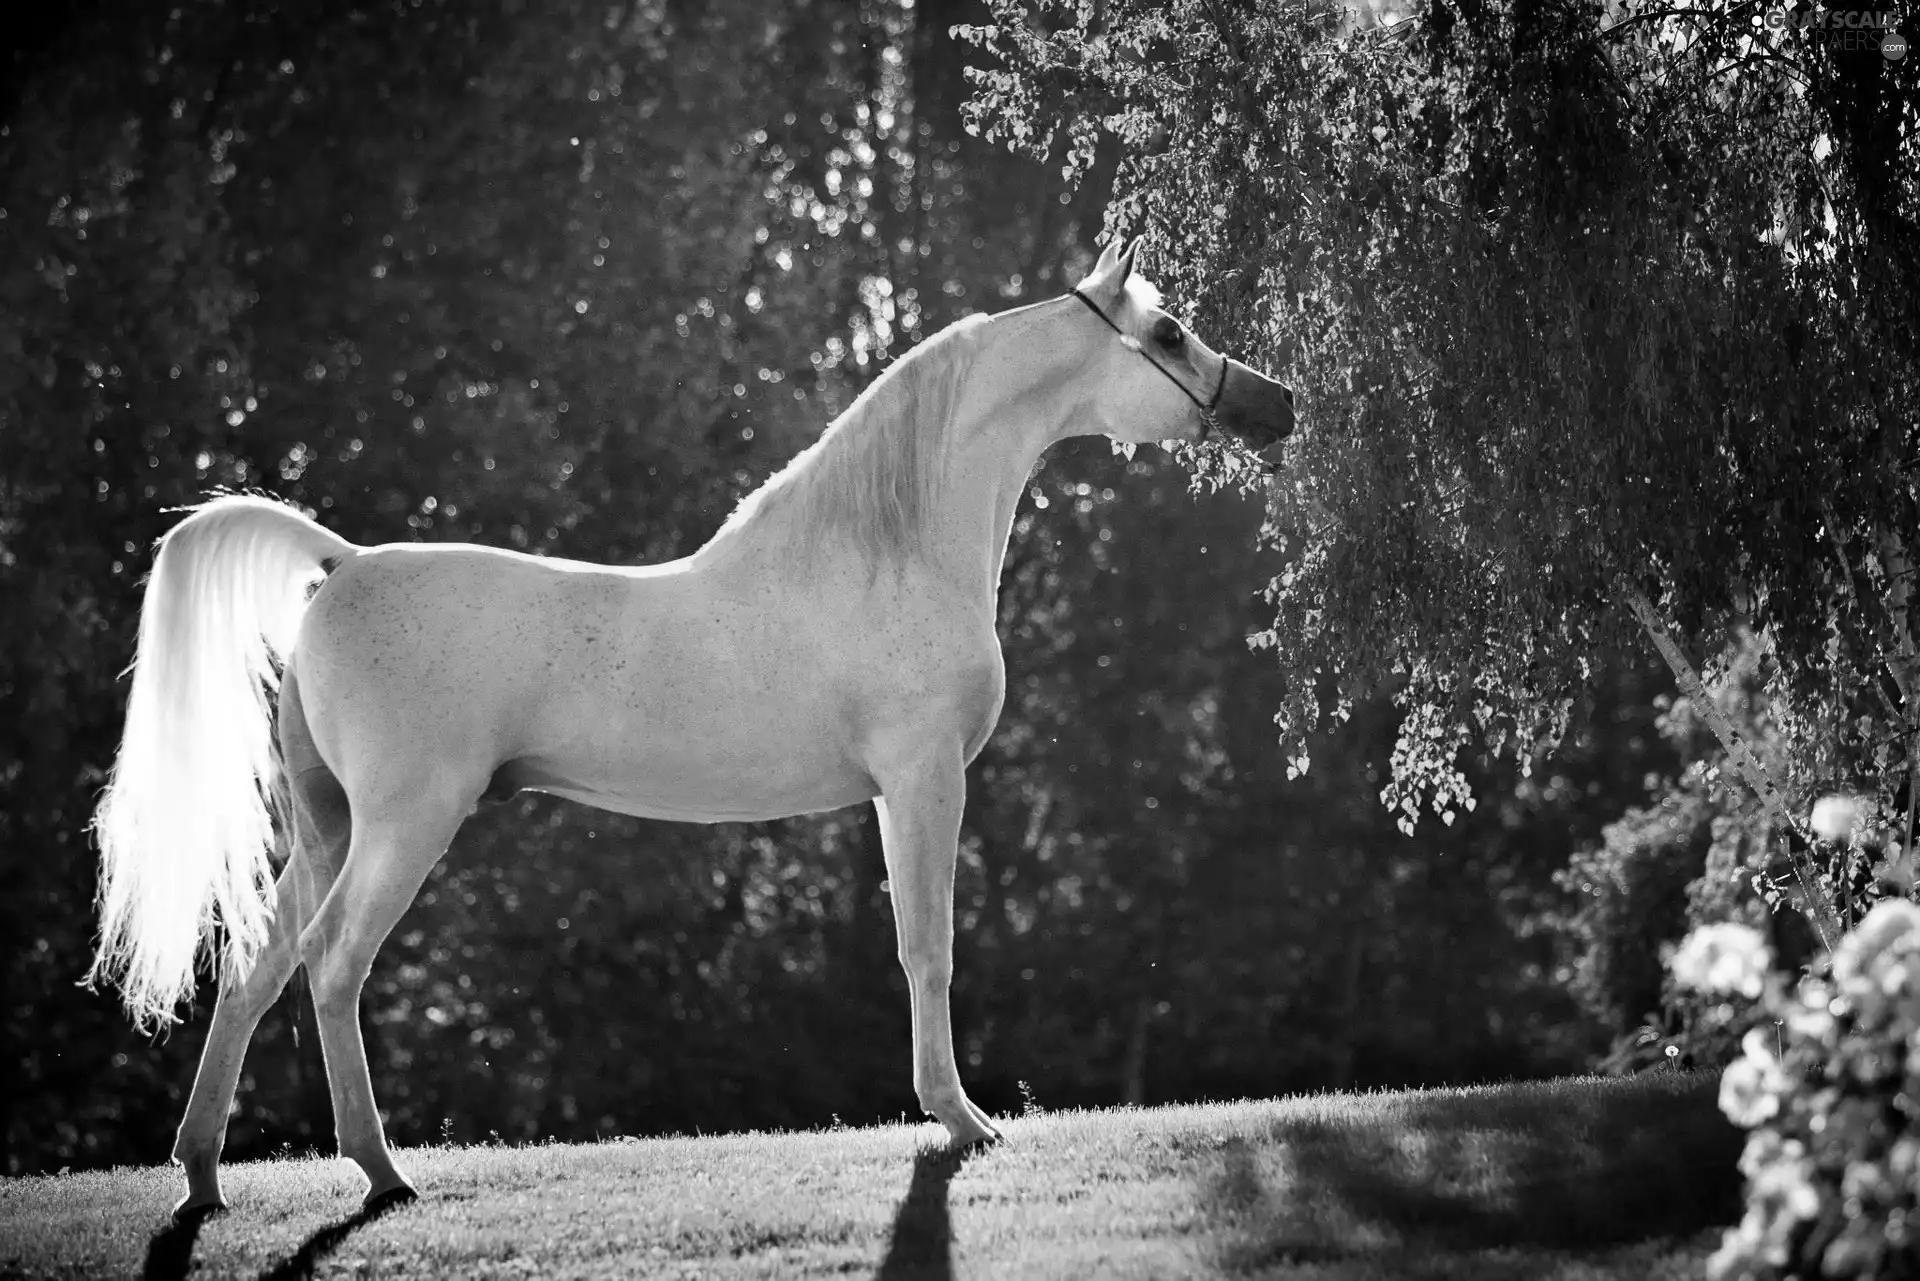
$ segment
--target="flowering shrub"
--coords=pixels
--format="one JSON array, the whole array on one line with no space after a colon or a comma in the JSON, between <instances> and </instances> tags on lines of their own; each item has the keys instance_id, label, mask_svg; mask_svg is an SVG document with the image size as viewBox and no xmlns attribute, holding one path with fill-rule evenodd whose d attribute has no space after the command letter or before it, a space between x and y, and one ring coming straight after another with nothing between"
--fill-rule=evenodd
<instances>
[{"instance_id":1,"label":"flowering shrub","mask_svg":"<svg viewBox=\"0 0 1920 1281\"><path fill-rule=\"evenodd\" d=\"M1677 950L1670 963L1676 981L1703 992L1757 1001L1743 1013L1723 1004L1727 1021L1747 1023L1741 1054L1723 1074L1718 1103L1728 1118L1751 1132L1739 1165L1747 1180L1747 1213L1709 1262L1709 1277L1771 1279L1790 1275L1887 1279L1920 1277L1920 907L1902 898L1877 903L1833 953L1830 976L1793 982L1772 967L1770 951L1756 930L1730 923L1697 929Z\"/></svg>"}]
</instances>

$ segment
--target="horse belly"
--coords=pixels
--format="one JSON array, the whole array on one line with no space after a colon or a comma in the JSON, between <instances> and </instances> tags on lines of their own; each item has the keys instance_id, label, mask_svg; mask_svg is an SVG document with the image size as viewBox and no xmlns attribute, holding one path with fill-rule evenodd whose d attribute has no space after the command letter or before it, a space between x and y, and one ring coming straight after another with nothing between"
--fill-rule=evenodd
<instances>
[{"instance_id":1,"label":"horse belly","mask_svg":"<svg viewBox=\"0 0 1920 1281\"><path fill-rule=\"evenodd\" d=\"M644 744L630 740L576 746L524 755L502 767L501 778L507 786L544 791L612 811L644 817L691 822L758 821L841 808L871 799L877 792L870 778L826 743L764 739L749 743L730 736L691 738L665 744L649 733Z\"/></svg>"},{"instance_id":2,"label":"horse belly","mask_svg":"<svg viewBox=\"0 0 1920 1281\"><path fill-rule=\"evenodd\" d=\"M535 719L541 726L507 768L503 780L615 811L654 818L701 822L762 820L840 808L871 799L877 792L871 778L850 755L840 703L823 682L801 687L786 677L792 666L743 661L729 649L689 646L685 635L672 642L662 638L655 653L629 648L627 662L571 668L572 677L556 680Z\"/></svg>"}]
</instances>

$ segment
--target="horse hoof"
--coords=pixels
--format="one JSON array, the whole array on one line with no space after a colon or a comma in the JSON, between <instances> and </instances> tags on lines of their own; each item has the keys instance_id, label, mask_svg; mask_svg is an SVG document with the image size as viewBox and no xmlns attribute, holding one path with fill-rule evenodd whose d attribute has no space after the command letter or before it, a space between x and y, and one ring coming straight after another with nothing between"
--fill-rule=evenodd
<instances>
[{"instance_id":1,"label":"horse hoof","mask_svg":"<svg viewBox=\"0 0 1920 1281\"><path fill-rule=\"evenodd\" d=\"M213 1216L225 1212L228 1207L224 1199L201 1200L197 1201L190 1197L175 1206L171 1212L170 1221L174 1227L198 1226Z\"/></svg>"},{"instance_id":2,"label":"horse hoof","mask_svg":"<svg viewBox=\"0 0 1920 1281\"><path fill-rule=\"evenodd\" d=\"M990 1125L980 1127L980 1131L962 1136L949 1133L949 1148L955 1152L991 1147L1003 1141L1003 1135L996 1129Z\"/></svg>"},{"instance_id":3,"label":"horse hoof","mask_svg":"<svg viewBox=\"0 0 1920 1281\"><path fill-rule=\"evenodd\" d=\"M362 1214L378 1214L418 1200L418 1193L410 1186L405 1183L369 1194L363 1203Z\"/></svg>"}]
</instances>

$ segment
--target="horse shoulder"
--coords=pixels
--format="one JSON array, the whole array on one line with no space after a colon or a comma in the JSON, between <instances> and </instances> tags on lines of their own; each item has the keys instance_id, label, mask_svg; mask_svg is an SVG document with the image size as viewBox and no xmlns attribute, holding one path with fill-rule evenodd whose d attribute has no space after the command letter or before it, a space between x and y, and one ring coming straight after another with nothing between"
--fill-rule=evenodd
<instances>
[{"instance_id":1,"label":"horse shoulder","mask_svg":"<svg viewBox=\"0 0 1920 1281\"><path fill-rule=\"evenodd\" d=\"M992 647L992 660L989 668L980 674L981 683L978 689L981 699L977 707L977 715L967 734L963 755L964 762L970 763L977 757L996 726L1003 706L1006 686L1004 660L997 639Z\"/></svg>"},{"instance_id":2,"label":"horse shoulder","mask_svg":"<svg viewBox=\"0 0 1920 1281\"><path fill-rule=\"evenodd\" d=\"M964 761L971 762L981 751L997 723L1004 701L1006 682L1004 658L997 634L989 627L976 634L970 629L950 639L943 679L938 684L952 710L955 726L962 737Z\"/></svg>"}]
</instances>

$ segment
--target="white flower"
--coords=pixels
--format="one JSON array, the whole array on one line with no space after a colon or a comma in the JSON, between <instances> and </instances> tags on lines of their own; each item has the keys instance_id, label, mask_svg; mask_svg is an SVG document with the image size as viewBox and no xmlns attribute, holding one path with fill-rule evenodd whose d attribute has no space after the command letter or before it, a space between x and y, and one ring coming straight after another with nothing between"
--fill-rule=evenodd
<instances>
[{"instance_id":1,"label":"white flower","mask_svg":"<svg viewBox=\"0 0 1920 1281\"><path fill-rule=\"evenodd\" d=\"M1745 1178L1752 1179L1765 1167L1782 1156L1786 1146L1777 1131L1769 1128L1755 1129L1749 1134L1738 1164L1739 1171Z\"/></svg>"},{"instance_id":2,"label":"white flower","mask_svg":"<svg viewBox=\"0 0 1920 1281\"><path fill-rule=\"evenodd\" d=\"M1913 964L1904 960L1896 960L1880 967L1878 978L1878 986L1882 994L1890 998L1897 998L1915 989Z\"/></svg>"},{"instance_id":3,"label":"white flower","mask_svg":"<svg viewBox=\"0 0 1920 1281\"><path fill-rule=\"evenodd\" d=\"M1850 1200L1872 1201L1886 1198L1892 1190L1887 1173L1871 1160L1854 1160L1849 1162L1842 1177L1841 1186L1841 1196Z\"/></svg>"},{"instance_id":4,"label":"white flower","mask_svg":"<svg viewBox=\"0 0 1920 1281\"><path fill-rule=\"evenodd\" d=\"M1781 1069L1772 1048L1778 1033L1768 1026L1763 1025L1749 1028L1742 1038L1742 1049L1745 1056L1767 1071L1777 1074Z\"/></svg>"},{"instance_id":5,"label":"white flower","mask_svg":"<svg viewBox=\"0 0 1920 1281\"><path fill-rule=\"evenodd\" d=\"M1758 931L1738 923L1720 923L1696 929L1682 942L1670 961L1671 972L1681 985L1716 994L1738 993L1751 999L1760 997L1771 962L1770 949Z\"/></svg>"},{"instance_id":6,"label":"white flower","mask_svg":"<svg viewBox=\"0 0 1920 1281\"><path fill-rule=\"evenodd\" d=\"M1833 952L1833 974L1843 986L1869 976L1880 959L1888 954L1920 950L1920 906L1904 899L1885 899L1875 905Z\"/></svg>"},{"instance_id":7,"label":"white flower","mask_svg":"<svg viewBox=\"0 0 1920 1281\"><path fill-rule=\"evenodd\" d=\"M1888 1169L1893 1178L1909 1184L1920 1177L1920 1139L1909 1133L1896 1139L1892 1146L1887 1159Z\"/></svg>"},{"instance_id":8,"label":"white flower","mask_svg":"<svg viewBox=\"0 0 1920 1281\"><path fill-rule=\"evenodd\" d=\"M1706 1271L1708 1281L1739 1281L1752 1275L1752 1264L1760 1249L1764 1227L1763 1219L1758 1209L1750 1209L1739 1226L1725 1232L1720 1248L1707 1260Z\"/></svg>"},{"instance_id":9,"label":"white flower","mask_svg":"<svg viewBox=\"0 0 1920 1281\"><path fill-rule=\"evenodd\" d=\"M1820 1004L1806 1003L1795 1004L1786 1011L1785 1025L1797 1040L1823 1041L1834 1031L1836 1022L1823 1000Z\"/></svg>"},{"instance_id":10,"label":"white flower","mask_svg":"<svg viewBox=\"0 0 1920 1281\"><path fill-rule=\"evenodd\" d=\"M1779 1101L1772 1088L1772 1075L1765 1066L1749 1058L1734 1060L1723 1072L1718 1101L1721 1110L1733 1123L1744 1128L1752 1128L1774 1117L1779 1112Z\"/></svg>"},{"instance_id":11,"label":"white flower","mask_svg":"<svg viewBox=\"0 0 1920 1281\"><path fill-rule=\"evenodd\" d=\"M1737 1125L1751 1129L1779 1114L1782 1098L1791 1083L1770 1048L1770 1040L1775 1034L1772 1028L1761 1026L1749 1029L1742 1041L1743 1055L1728 1066L1723 1073L1718 1100L1722 1112ZM1776 1149L1770 1143L1757 1147L1751 1141L1743 1157L1743 1168L1751 1162L1757 1169L1748 1171L1750 1178L1760 1166L1773 1163L1773 1158L1798 1159L1802 1150L1795 1141Z\"/></svg>"},{"instance_id":12,"label":"white flower","mask_svg":"<svg viewBox=\"0 0 1920 1281\"><path fill-rule=\"evenodd\" d=\"M1754 1181L1749 1196L1749 1204L1776 1204L1780 1216L1774 1220L1776 1229L1816 1217L1820 1209L1820 1197L1809 1177L1810 1163L1804 1160L1778 1162L1761 1173Z\"/></svg>"},{"instance_id":13,"label":"white flower","mask_svg":"<svg viewBox=\"0 0 1920 1281\"><path fill-rule=\"evenodd\" d=\"M1843 795L1830 795L1819 799L1813 806L1810 825L1815 833L1823 840L1834 842L1850 841L1860 808L1855 797Z\"/></svg>"}]
</instances>

